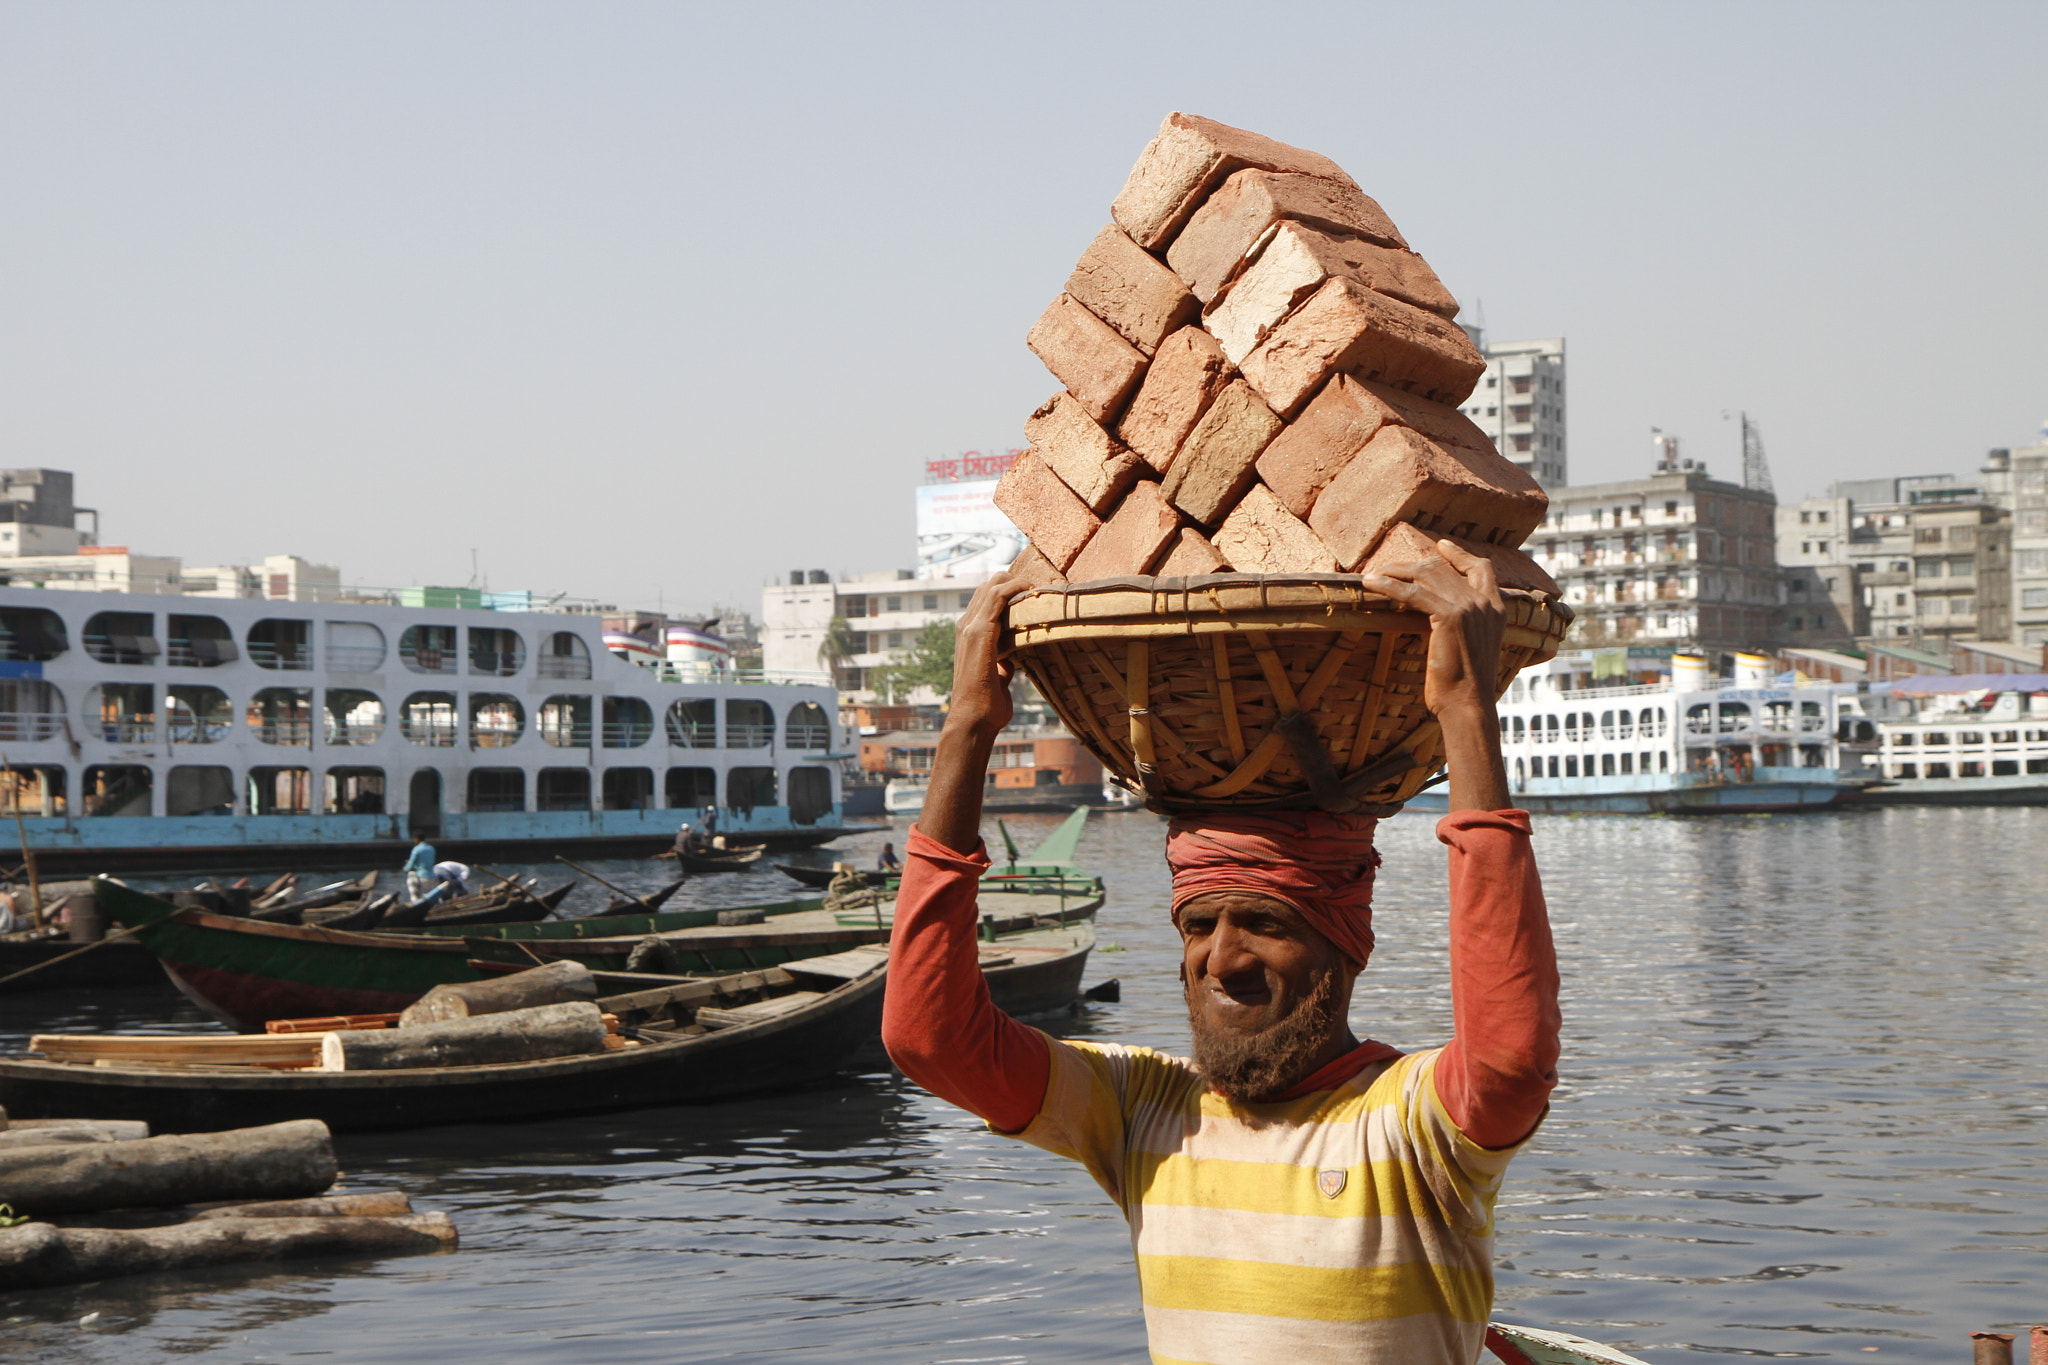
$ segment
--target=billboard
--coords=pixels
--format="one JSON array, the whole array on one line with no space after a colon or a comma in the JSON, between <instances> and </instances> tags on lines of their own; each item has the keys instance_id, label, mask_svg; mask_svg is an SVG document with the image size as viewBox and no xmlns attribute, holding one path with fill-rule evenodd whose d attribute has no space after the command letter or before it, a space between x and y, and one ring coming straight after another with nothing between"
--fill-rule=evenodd
<instances>
[{"instance_id":1,"label":"billboard","mask_svg":"<svg viewBox=\"0 0 2048 1365\"><path fill-rule=\"evenodd\" d=\"M918 578L980 577L1009 566L1023 550L1026 539L993 503L992 496L998 481L993 478L975 481L927 483L916 488L916 528L918 539Z\"/></svg>"}]
</instances>

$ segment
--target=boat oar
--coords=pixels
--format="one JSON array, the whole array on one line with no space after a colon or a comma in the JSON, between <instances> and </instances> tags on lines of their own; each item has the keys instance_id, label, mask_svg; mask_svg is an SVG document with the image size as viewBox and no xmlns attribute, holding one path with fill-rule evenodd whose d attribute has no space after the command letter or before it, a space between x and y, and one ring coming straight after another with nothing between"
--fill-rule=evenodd
<instances>
[{"instance_id":1,"label":"boat oar","mask_svg":"<svg viewBox=\"0 0 2048 1365\"><path fill-rule=\"evenodd\" d=\"M610 882L594 872L575 863L560 855L555 855L555 860L560 862L605 887L639 905L650 914L659 913L656 907L652 906L642 897Z\"/></svg>"},{"instance_id":2,"label":"boat oar","mask_svg":"<svg viewBox=\"0 0 2048 1365\"><path fill-rule=\"evenodd\" d=\"M120 927L96 940L73 950L22 969L0 978L0 985L4 985L21 977L75 957L99 947L104 944L153 926L182 912L187 907L174 907L170 912L156 916L140 924Z\"/></svg>"},{"instance_id":3,"label":"boat oar","mask_svg":"<svg viewBox=\"0 0 2048 1365\"><path fill-rule=\"evenodd\" d=\"M475 865L475 870L483 873L509 889L505 903L509 906L524 900L538 901L532 887L524 886L515 878L508 878L480 865Z\"/></svg>"}]
</instances>

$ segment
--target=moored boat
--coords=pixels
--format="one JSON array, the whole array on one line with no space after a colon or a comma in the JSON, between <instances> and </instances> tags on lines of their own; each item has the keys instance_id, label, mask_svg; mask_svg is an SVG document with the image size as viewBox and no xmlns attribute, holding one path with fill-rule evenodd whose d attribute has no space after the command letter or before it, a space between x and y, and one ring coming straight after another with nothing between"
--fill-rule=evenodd
<instances>
[{"instance_id":1,"label":"moored boat","mask_svg":"<svg viewBox=\"0 0 2048 1365\"><path fill-rule=\"evenodd\" d=\"M1873 686L1863 704L1876 719L1877 749L1866 761L1880 781L1862 799L1871 804L1984 805L2048 805L2048 674L1905 678Z\"/></svg>"}]
</instances>

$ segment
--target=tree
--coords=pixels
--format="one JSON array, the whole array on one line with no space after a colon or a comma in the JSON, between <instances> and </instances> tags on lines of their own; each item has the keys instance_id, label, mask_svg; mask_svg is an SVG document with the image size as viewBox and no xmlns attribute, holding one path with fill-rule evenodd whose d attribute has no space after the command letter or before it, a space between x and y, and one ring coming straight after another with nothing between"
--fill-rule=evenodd
<instances>
[{"instance_id":1,"label":"tree","mask_svg":"<svg viewBox=\"0 0 2048 1365\"><path fill-rule=\"evenodd\" d=\"M835 688L841 684L840 672L857 652L858 643L846 617L835 614L829 622L817 652L817 659L833 676Z\"/></svg>"},{"instance_id":2,"label":"tree","mask_svg":"<svg viewBox=\"0 0 2048 1365\"><path fill-rule=\"evenodd\" d=\"M929 622L905 649L893 653L890 662L870 671L870 686L892 704L920 688L929 688L943 699L950 696L953 678L955 627L950 619Z\"/></svg>"}]
</instances>

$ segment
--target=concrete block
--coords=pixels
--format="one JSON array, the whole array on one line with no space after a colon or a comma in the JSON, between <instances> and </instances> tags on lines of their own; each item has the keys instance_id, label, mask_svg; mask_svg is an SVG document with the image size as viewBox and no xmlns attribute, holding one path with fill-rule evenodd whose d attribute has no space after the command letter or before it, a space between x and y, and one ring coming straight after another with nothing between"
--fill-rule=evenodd
<instances>
[{"instance_id":1,"label":"concrete block","mask_svg":"<svg viewBox=\"0 0 2048 1365\"><path fill-rule=\"evenodd\" d=\"M1180 577L1231 571L1231 567L1208 538L1192 528L1182 527L1178 533L1172 548L1152 572L1158 577Z\"/></svg>"},{"instance_id":2,"label":"concrete block","mask_svg":"<svg viewBox=\"0 0 2048 1365\"><path fill-rule=\"evenodd\" d=\"M1467 397L1486 365L1461 327L1434 314L1376 292L1352 279L1330 278L1243 361L1242 374L1278 414L1291 419L1329 376L1341 372L1376 380L1434 402L1455 404Z\"/></svg>"},{"instance_id":3,"label":"concrete block","mask_svg":"<svg viewBox=\"0 0 2048 1365\"><path fill-rule=\"evenodd\" d=\"M1227 386L1192 430L1176 456L1163 484L1167 499L1196 522L1211 526L1219 524L1256 478L1255 461L1284 425L1241 379Z\"/></svg>"},{"instance_id":4,"label":"concrete block","mask_svg":"<svg viewBox=\"0 0 2048 1365\"><path fill-rule=\"evenodd\" d=\"M1011 575L1035 587L1048 588L1065 586L1068 580L1035 545L1028 545L1008 569Z\"/></svg>"},{"instance_id":5,"label":"concrete block","mask_svg":"<svg viewBox=\"0 0 2048 1365\"><path fill-rule=\"evenodd\" d=\"M1302 224L1287 222L1277 225L1259 247L1251 264L1215 302L1202 321L1233 364L1237 364L1328 277L1351 278L1378 292L1399 298L1447 319L1455 318L1458 305L1420 256L1410 251L1383 247L1352 234L1334 234Z\"/></svg>"},{"instance_id":6,"label":"concrete block","mask_svg":"<svg viewBox=\"0 0 2048 1365\"><path fill-rule=\"evenodd\" d=\"M1500 471L1463 450L1437 444L1412 428L1385 423L1343 469L1321 489L1308 516L1308 524L1335 555L1340 566L1349 570L1362 564L1394 525L1411 522L1426 532L1455 535L1508 546L1518 545L1543 520L1548 499L1526 474L1510 465L1519 480L1501 479Z\"/></svg>"},{"instance_id":7,"label":"concrete block","mask_svg":"<svg viewBox=\"0 0 2048 1365\"><path fill-rule=\"evenodd\" d=\"M1388 247L1405 249L1405 242L1380 207L1347 179L1339 181L1311 176L1243 170L1233 176L1195 213L1167 253L1167 262L1204 304L1210 303L1244 269L1258 244L1282 221L1297 221L1332 231L1355 234Z\"/></svg>"},{"instance_id":8,"label":"concrete block","mask_svg":"<svg viewBox=\"0 0 2048 1365\"><path fill-rule=\"evenodd\" d=\"M1264 484L1255 484L1232 510L1214 538L1215 548L1238 573L1285 573L1334 572L1338 566L1331 551L1309 527L1287 510Z\"/></svg>"},{"instance_id":9,"label":"concrete block","mask_svg":"<svg viewBox=\"0 0 2048 1365\"><path fill-rule=\"evenodd\" d=\"M1027 344L1098 423L1114 422L1145 373L1147 357L1068 293L1063 293L1046 309L1028 335Z\"/></svg>"},{"instance_id":10,"label":"concrete block","mask_svg":"<svg viewBox=\"0 0 2048 1365\"><path fill-rule=\"evenodd\" d=\"M1067 291L1149 358L1166 336L1194 320L1200 305L1174 272L1131 240L1119 227L1105 225L1080 259L1067 284Z\"/></svg>"},{"instance_id":11,"label":"concrete block","mask_svg":"<svg viewBox=\"0 0 2048 1365\"><path fill-rule=\"evenodd\" d=\"M1161 343L1116 433L1123 443L1160 473L1168 471L1185 438L1229 381L1230 369L1215 339L1200 327L1189 326L1176 331Z\"/></svg>"},{"instance_id":12,"label":"concrete block","mask_svg":"<svg viewBox=\"0 0 2048 1365\"><path fill-rule=\"evenodd\" d=\"M1386 423L1399 421L1394 410L1357 380L1341 374L1332 378L1294 421L1269 444L1257 461L1258 475L1295 517L1308 518L1322 489L1344 470Z\"/></svg>"},{"instance_id":13,"label":"concrete block","mask_svg":"<svg viewBox=\"0 0 2048 1365\"><path fill-rule=\"evenodd\" d=\"M1062 479L1032 450L1018 457L1000 479L992 501L1023 533L1056 571L1070 564L1100 526L1100 521Z\"/></svg>"},{"instance_id":14,"label":"concrete block","mask_svg":"<svg viewBox=\"0 0 2048 1365\"><path fill-rule=\"evenodd\" d=\"M1360 568L1361 573L1380 572L1387 568L1412 564L1438 553L1436 540L1449 539L1460 548L1492 562L1498 587L1538 591L1556 595L1559 590L1554 580L1529 556L1519 549L1456 536L1442 536L1430 533L1407 523L1392 528Z\"/></svg>"},{"instance_id":15,"label":"concrete block","mask_svg":"<svg viewBox=\"0 0 2048 1365\"><path fill-rule=\"evenodd\" d=\"M1182 525L1178 514L1162 495L1158 483L1145 479L1133 485L1116 510L1069 566L1069 578L1078 582L1128 575L1143 575L1164 555Z\"/></svg>"},{"instance_id":16,"label":"concrete block","mask_svg":"<svg viewBox=\"0 0 2048 1365\"><path fill-rule=\"evenodd\" d=\"M1086 411L1083 404L1072 394L1061 392L1038 409L1024 424L1024 432L1045 464L1058 475L1098 518L1107 515L1137 475L1143 463L1114 440Z\"/></svg>"},{"instance_id":17,"label":"concrete block","mask_svg":"<svg viewBox=\"0 0 2048 1365\"><path fill-rule=\"evenodd\" d=\"M1168 115L1154 140L1144 149L1112 207L1112 217L1140 246L1156 252L1169 242L1210 191L1239 169L1254 168L1307 175L1346 185L1353 183L1343 170L1326 157L1207 119L1176 112Z\"/></svg>"}]
</instances>

